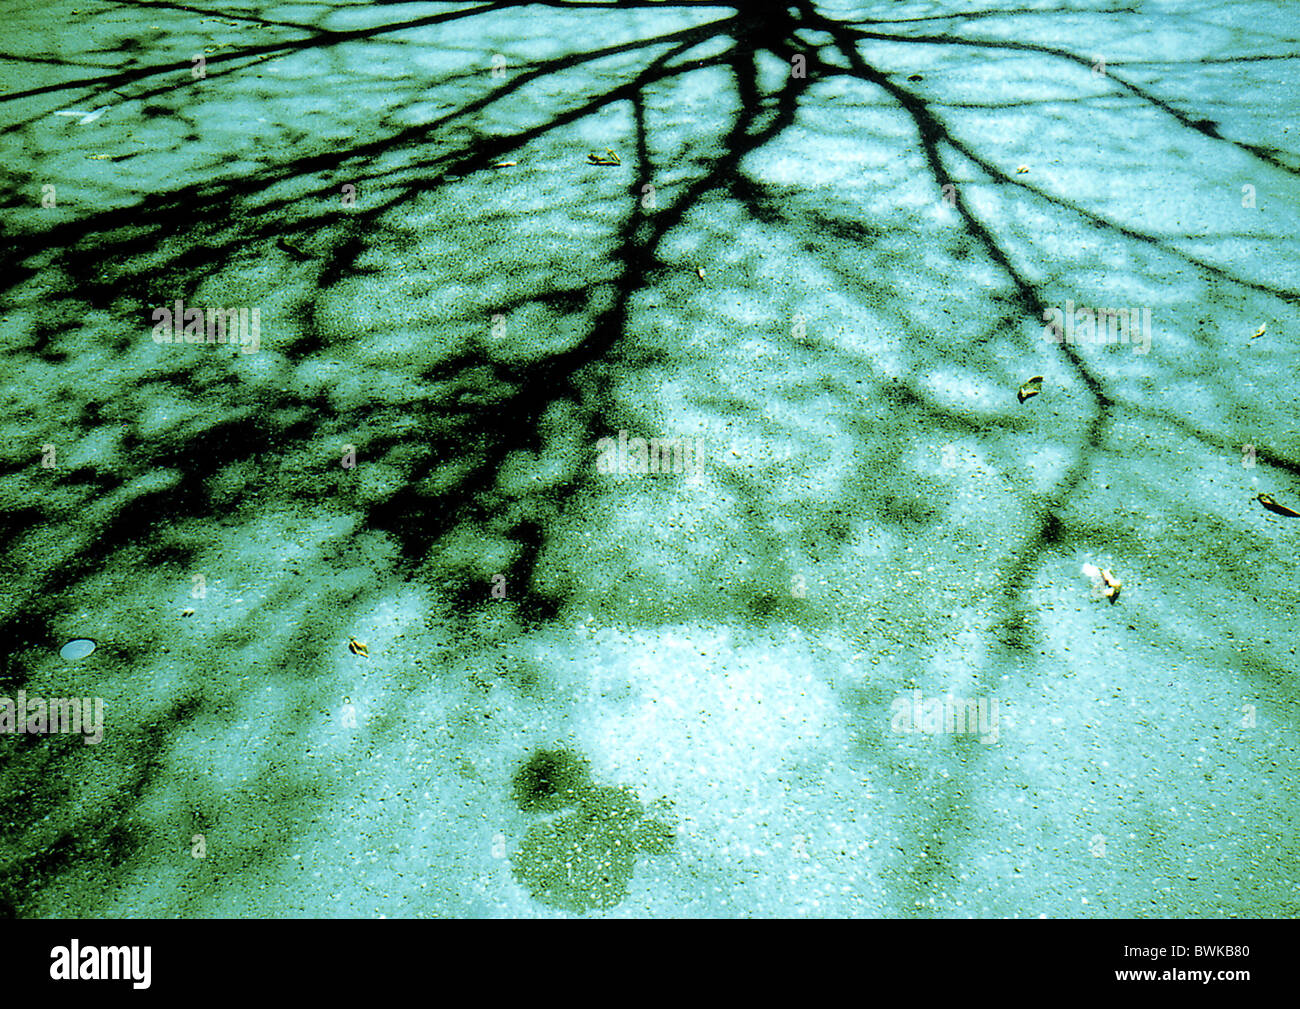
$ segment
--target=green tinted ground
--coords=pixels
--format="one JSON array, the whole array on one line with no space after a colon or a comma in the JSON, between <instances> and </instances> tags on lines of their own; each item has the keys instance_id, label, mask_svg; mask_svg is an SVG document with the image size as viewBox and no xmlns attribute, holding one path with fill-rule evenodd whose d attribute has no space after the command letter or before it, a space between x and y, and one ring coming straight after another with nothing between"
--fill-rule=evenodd
<instances>
[{"instance_id":1,"label":"green tinted ground","mask_svg":"<svg viewBox=\"0 0 1300 1009\"><path fill-rule=\"evenodd\" d=\"M66 736L0 738L0 912L32 916L801 915L1295 916L1297 907L1295 550L1300 524L1257 503L1260 491L1300 508L1295 356L1297 291L1294 19L1281 1L1034 13L1005 14L964 19L954 3L897 3L861 37L805 5L803 28L744 26L723 9L556 10L537 5L467 17L446 6L290 4L237 14L109 4L9 4L3 79L0 484L4 696L103 697L106 737L95 747ZM260 309L259 347L155 343L151 312L175 304ZM1042 307L1149 308L1150 348L1045 341ZM999 702L998 739L896 731L894 704L914 693ZM597 444L620 435L693 441L693 471L642 476L600 472ZM1114 606L1094 595L1083 564L1114 570L1124 585ZM565 754L527 796L515 778L539 752ZM69 663L59 647L84 636L96 651ZM1016 390L1038 375L1041 394L1018 403Z\"/></svg>"}]
</instances>

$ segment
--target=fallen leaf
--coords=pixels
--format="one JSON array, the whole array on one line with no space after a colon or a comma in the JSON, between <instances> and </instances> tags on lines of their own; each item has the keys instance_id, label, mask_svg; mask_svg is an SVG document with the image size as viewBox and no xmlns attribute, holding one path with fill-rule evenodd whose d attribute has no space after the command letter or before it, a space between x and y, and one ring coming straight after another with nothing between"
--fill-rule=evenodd
<instances>
[{"instance_id":1,"label":"fallen leaf","mask_svg":"<svg viewBox=\"0 0 1300 1009\"><path fill-rule=\"evenodd\" d=\"M1041 393L1041 385L1044 380L1043 376L1035 376L1023 384L1019 389L1017 394L1019 403L1023 403L1026 400Z\"/></svg>"},{"instance_id":2,"label":"fallen leaf","mask_svg":"<svg viewBox=\"0 0 1300 1009\"><path fill-rule=\"evenodd\" d=\"M53 115L64 116L79 116L78 125L83 125L91 123L99 119L109 107L103 106L88 112L84 110L73 109L56 111Z\"/></svg>"},{"instance_id":3,"label":"fallen leaf","mask_svg":"<svg viewBox=\"0 0 1300 1009\"><path fill-rule=\"evenodd\" d=\"M1300 517L1300 513L1275 501L1269 494L1261 493L1255 497L1265 508L1277 514L1288 517Z\"/></svg>"},{"instance_id":4,"label":"fallen leaf","mask_svg":"<svg viewBox=\"0 0 1300 1009\"><path fill-rule=\"evenodd\" d=\"M367 646L350 636L349 641L349 650L353 653L368 658L369 654Z\"/></svg>"},{"instance_id":5,"label":"fallen leaf","mask_svg":"<svg viewBox=\"0 0 1300 1009\"><path fill-rule=\"evenodd\" d=\"M1094 581L1094 589L1098 596L1109 600L1112 604L1117 601L1122 585L1109 569L1100 569L1089 563L1085 563L1082 567L1082 573Z\"/></svg>"},{"instance_id":6,"label":"fallen leaf","mask_svg":"<svg viewBox=\"0 0 1300 1009\"><path fill-rule=\"evenodd\" d=\"M278 248L290 254L291 257L300 262L308 261L313 257L287 242L283 237L278 237L275 243Z\"/></svg>"},{"instance_id":7,"label":"fallen leaf","mask_svg":"<svg viewBox=\"0 0 1300 1009\"><path fill-rule=\"evenodd\" d=\"M1105 583L1106 589L1103 594L1113 605L1116 602L1119 596L1121 588L1121 582L1113 574L1109 569L1102 569L1100 573L1102 581Z\"/></svg>"}]
</instances>

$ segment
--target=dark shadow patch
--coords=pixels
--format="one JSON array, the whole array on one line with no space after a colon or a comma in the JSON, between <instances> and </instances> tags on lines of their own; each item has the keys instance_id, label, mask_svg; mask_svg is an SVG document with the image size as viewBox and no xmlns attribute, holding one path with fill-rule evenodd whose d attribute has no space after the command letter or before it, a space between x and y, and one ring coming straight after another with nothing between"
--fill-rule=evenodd
<instances>
[{"instance_id":1,"label":"dark shadow patch","mask_svg":"<svg viewBox=\"0 0 1300 1009\"><path fill-rule=\"evenodd\" d=\"M542 750L535 754L521 766L512 779L511 796L520 809L527 812L551 811L573 805L584 791L591 787L589 763L569 750Z\"/></svg>"}]
</instances>

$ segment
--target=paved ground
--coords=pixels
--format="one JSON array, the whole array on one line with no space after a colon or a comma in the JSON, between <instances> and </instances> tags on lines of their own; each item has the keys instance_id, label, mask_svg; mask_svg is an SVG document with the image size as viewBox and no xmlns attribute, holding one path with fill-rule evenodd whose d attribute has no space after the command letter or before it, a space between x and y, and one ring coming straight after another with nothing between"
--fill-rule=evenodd
<instances>
[{"instance_id":1,"label":"paved ground","mask_svg":"<svg viewBox=\"0 0 1300 1009\"><path fill-rule=\"evenodd\" d=\"M1257 493L1300 510L1297 408L1297 20L1286 3L978 4L922 3L801 5L797 23L745 23L727 8L664 3L620 11L511 5L289 4L203 17L192 4L10 4L0 119L4 178L0 478L4 696L103 698L104 741L53 734L0 735L0 910L16 915L476 915L1295 916L1299 911L1295 558L1300 521L1263 508ZM249 309L244 344L163 342L155 309ZM680 472L638 473L640 438L680 450ZM1095 311L1131 311L1129 342L1098 341ZM973 703L981 724L926 722L946 696ZM1123 581L1111 604L1081 570L1090 563ZM1044 322L1070 313L1072 343L1048 340ZM88 658L64 660L63 643L94 638Z\"/></svg>"}]
</instances>

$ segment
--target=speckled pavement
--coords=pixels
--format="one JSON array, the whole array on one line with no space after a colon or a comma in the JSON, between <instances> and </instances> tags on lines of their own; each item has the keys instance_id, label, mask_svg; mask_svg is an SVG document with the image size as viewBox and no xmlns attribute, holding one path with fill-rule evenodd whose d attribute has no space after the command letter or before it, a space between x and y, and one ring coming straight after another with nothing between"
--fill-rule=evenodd
<instances>
[{"instance_id":1,"label":"speckled pavement","mask_svg":"<svg viewBox=\"0 0 1300 1009\"><path fill-rule=\"evenodd\" d=\"M724 7L563 10L537 5L476 13L447 4L282 4L237 14L80 1L9 5L0 117L3 214L0 617L7 646L0 697L102 697L105 738L92 746L70 733L0 733L0 913L21 916L451 916L1294 917L1298 914L1296 550L1300 521L1264 509L1259 492L1300 510L1295 358L1298 224L1293 28L1285 3L1136 3L1126 12L963 17L954 3L897 3L875 24L851 4L799 4L800 22L750 24ZM207 341L216 309L257 309L257 337ZM1097 312L1132 311L1126 342L1098 340ZM189 333L155 326L177 303L203 313ZM1123 583L1111 604L1081 570L1091 563ZM71 638L94 639L95 652L70 662L58 650ZM1071 343L1050 340L1051 310L1071 316Z\"/></svg>"}]
</instances>

